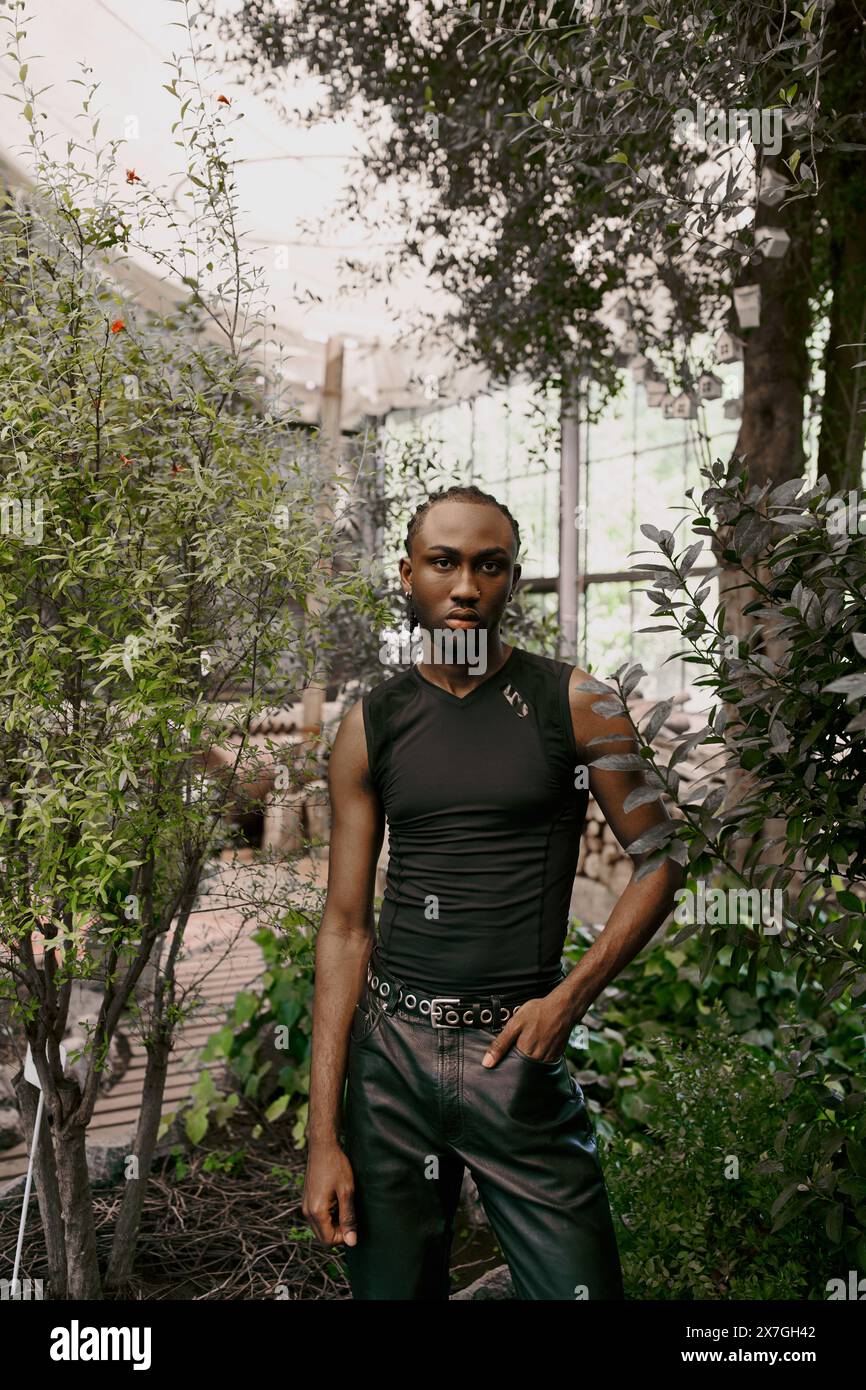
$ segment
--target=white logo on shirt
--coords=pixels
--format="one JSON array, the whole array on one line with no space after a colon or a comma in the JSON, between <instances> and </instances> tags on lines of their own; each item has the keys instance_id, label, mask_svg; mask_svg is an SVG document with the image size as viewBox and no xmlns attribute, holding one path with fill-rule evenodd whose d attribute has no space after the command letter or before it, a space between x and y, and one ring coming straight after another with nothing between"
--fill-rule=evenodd
<instances>
[{"instance_id":1,"label":"white logo on shirt","mask_svg":"<svg viewBox=\"0 0 866 1390\"><path fill-rule=\"evenodd\" d=\"M512 707L518 713L519 717L527 717L529 712L528 706L518 691L509 684L503 688L503 693L506 699Z\"/></svg>"}]
</instances>

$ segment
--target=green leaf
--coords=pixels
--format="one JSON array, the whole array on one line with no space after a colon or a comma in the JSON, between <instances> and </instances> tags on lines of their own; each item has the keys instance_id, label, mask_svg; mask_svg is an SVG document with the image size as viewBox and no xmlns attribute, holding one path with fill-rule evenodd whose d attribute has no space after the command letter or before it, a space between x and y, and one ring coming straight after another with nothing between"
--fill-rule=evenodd
<instances>
[{"instance_id":1,"label":"green leaf","mask_svg":"<svg viewBox=\"0 0 866 1390\"><path fill-rule=\"evenodd\" d=\"M220 1127L224 1126L235 1110L240 1102L240 1096L235 1092L230 1095L218 1103L214 1112L217 1123Z\"/></svg>"},{"instance_id":2,"label":"green leaf","mask_svg":"<svg viewBox=\"0 0 866 1390\"><path fill-rule=\"evenodd\" d=\"M276 1099L265 1111L265 1119L270 1122L276 1120L284 1113L288 1106L289 1102L289 1094L283 1094Z\"/></svg>"},{"instance_id":3,"label":"green leaf","mask_svg":"<svg viewBox=\"0 0 866 1390\"><path fill-rule=\"evenodd\" d=\"M638 854L643 854L655 849L669 840L676 830L675 825L668 820L652 827L632 842L626 846L626 852L631 856Z\"/></svg>"},{"instance_id":4,"label":"green leaf","mask_svg":"<svg viewBox=\"0 0 866 1390\"><path fill-rule=\"evenodd\" d=\"M845 1209L841 1203L834 1203L826 1215L825 1228L828 1239L834 1243L839 1243L842 1235L844 1221Z\"/></svg>"},{"instance_id":5,"label":"green leaf","mask_svg":"<svg viewBox=\"0 0 866 1390\"><path fill-rule=\"evenodd\" d=\"M642 732L646 742L651 743L673 710L673 700L668 700L657 705L652 711Z\"/></svg>"},{"instance_id":6,"label":"green leaf","mask_svg":"<svg viewBox=\"0 0 866 1390\"><path fill-rule=\"evenodd\" d=\"M191 1092L199 1102L206 1104L212 1101L216 1096L217 1092L211 1071L205 1068L200 1074Z\"/></svg>"},{"instance_id":7,"label":"green leaf","mask_svg":"<svg viewBox=\"0 0 866 1390\"><path fill-rule=\"evenodd\" d=\"M603 756L593 761L589 766L593 769L627 771L645 770L645 762L638 754L631 753L627 754L612 754Z\"/></svg>"},{"instance_id":8,"label":"green leaf","mask_svg":"<svg viewBox=\"0 0 866 1390\"><path fill-rule=\"evenodd\" d=\"M249 1021L256 1013L259 1003L258 998L253 994L247 991L242 991L236 997L234 1005L234 1025L240 1025Z\"/></svg>"},{"instance_id":9,"label":"green leaf","mask_svg":"<svg viewBox=\"0 0 866 1390\"><path fill-rule=\"evenodd\" d=\"M793 817L787 824L786 835L788 843L795 847L799 846L801 841L804 829L804 820L802 816Z\"/></svg>"},{"instance_id":10,"label":"green leaf","mask_svg":"<svg viewBox=\"0 0 866 1390\"><path fill-rule=\"evenodd\" d=\"M626 814L639 806L660 798L662 793L661 788L651 787L642 787L628 794L623 803L623 809Z\"/></svg>"},{"instance_id":11,"label":"green leaf","mask_svg":"<svg viewBox=\"0 0 866 1390\"><path fill-rule=\"evenodd\" d=\"M187 1113L185 1121L185 1130L190 1143L199 1144L204 1137L208 1128L208 1119L206 1111L202 1109L194 1108Z\"/></svg>"},{"instance_id":12,"label":"green leaf","mask_svg":"<svg viewBox=\"0 0 866 1390\"><path fill-rule=\"evenodd\" d=\"M214 1060L218 1057L229 1057L234 1037L233 1028L227 1024L208 1039L201 1053L201 1060L205 1062Z\"/></svg>"}]
</instances>

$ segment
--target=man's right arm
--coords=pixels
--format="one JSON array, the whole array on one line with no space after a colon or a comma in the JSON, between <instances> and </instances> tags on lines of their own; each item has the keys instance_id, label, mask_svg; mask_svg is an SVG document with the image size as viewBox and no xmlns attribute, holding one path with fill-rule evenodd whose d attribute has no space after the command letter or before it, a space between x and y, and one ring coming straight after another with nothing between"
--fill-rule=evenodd
<instances>
[{"instance_id":1,"label":"man's right arm","mask_svg":"<svg viewBox=\"0 0 866 1390\"><path fill-rule=\"evenodd\" d=\"M304 1212L325 1244L342 1243L347 1215L351 1217L351 1171L338 1145L350 1026L362 990L375 937L373 905L376 866L383 840L385 819L381 801L370 780L362 706L359 700L343 718L329 760L331 827L327 897L316 945L316 969L313 1008L313 1044L307 1134L309 1150Z\"/></svg>"}]
</instances>

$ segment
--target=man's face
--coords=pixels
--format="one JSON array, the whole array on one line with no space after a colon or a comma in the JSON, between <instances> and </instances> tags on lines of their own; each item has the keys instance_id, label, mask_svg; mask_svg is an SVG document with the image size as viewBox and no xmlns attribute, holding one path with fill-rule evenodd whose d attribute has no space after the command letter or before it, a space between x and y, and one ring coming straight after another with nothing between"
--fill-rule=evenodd
<instances>
[{"instance_id":1,"label":"man's face","mask_svg":"<svg viewBox=\"0 0 866 1390\"><path fill-rule=\"evenodd\" d=\"M421 627L430 631L438 628L490 630L499 622L514 583L520 578L520 566L514 564L514 539L510 522L495 505L464 502L455 499L436 503L429 509L412 541L412 557L401 559L400 570L404 588L412 587L412 598Z\"/></svg>"}]
</instances>

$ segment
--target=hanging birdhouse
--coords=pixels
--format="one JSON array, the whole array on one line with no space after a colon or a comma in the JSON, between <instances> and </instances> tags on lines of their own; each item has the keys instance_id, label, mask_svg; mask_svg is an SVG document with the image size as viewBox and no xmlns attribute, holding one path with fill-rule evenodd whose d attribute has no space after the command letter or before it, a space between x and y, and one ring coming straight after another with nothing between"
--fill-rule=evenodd
<instances>
[{"instance_id":1,"label":"hanging birdhouse","mask_svg":"<svg viewBox=\"0 0 866 1390\"><path fill-rule=\"evenodd\" d=\"M637 333L633 329L629 328L623 336L620 343L620 350L632 357L639 352L640 345Z\"/></svg>"},{"instance_id":2,"label":"hanging birdhouse","mask_svg":"<svg viewBox=\"0 0 866 1390\"><path fill-rule=\"evenodd\" d=\"M743 409L743 402L741 397L731 398L724 401L723 406L724 417L728 419L737 419L742 417Z\"/></svg>"},{"instance_id":3,"label":"hanging birdhouse","mask_svg":"<svg viewBox=\"0 0 866 1390\"><path fill-rule=\"evenodd\" d=\"M755 229L755 246L765 258L780 258L785 255L790 244L790 236L783 228L774 226L762 226Z\"/></svg>"},{"instance_id":4,"label":"hanging birdhouse","mask_svg":"<svg viewBox=\"0 0 866 1390\"><path fill-rule=\"evenodd\" d=\"M697 400L691 393L682 392L673 399L669 418L689 419L697 417Z\"/></svg>"},{"instance_id":5,"label":"hanging birdhouse","mask_svg":"<svg viewBox=\"0 0 866 1390\"><path fill-rule=\"evenodd\" d=\"M614 307L613 312L613 316L617 319L631 325L633 316L632 307L627 297L623 296Z\"/></svg>"},{"instance_id":6,"label":"hanging birdhouse","mask_svg":"<svg viewBox=\"0 0 866 1390\"><path fill-rule=\"evenodd\" d=\"M721 398L723 391L723 384L720 378L709 372L705 372L698 378L697 385L699 396L705 400L713 400Z\"/></svg>"},{"instance_id":7,"label":"hanging birdhouse","mask_svg":"<svg viewBox=\"0 0 866 1390\"><path fill-rule=\"evenodd\" d=\"M733 292L734 304L740 327L744 329L756 327L760 325L761 295L760 284L751 284L735 288Z\"/></svg>"},{"instance_id":8,"label":"hanging birdhouse","mask_svg":"<svg viewBox=\"0 0 866 1390\"><path fill-rule=\"evenodd\" d=\"M644 383L650 366L649 360L644 355L637 355L632 358L628 364L630 372L635 383Z\"/></svg>"},{"instance_id":9,"label":"hanging birdhouse","mask_svg":"<svg viewBox=\"0 0 866 1390\"><path fill-rule=\"evenodd\" d=\"M758 194L758 201L767 206L774 207L781 202L788 187L788 181L780 172L765 165L761 172Z\"/></svg>"},{"instance_id":10,"label":"hanging birdhouse","mask_svg":"<svg viewBox=\"0 0 866 1390\"><path fill-rule=\"evenodd\" d=\"M725 329L718 335L714 347L714 360L717 365L726 365L743 359L743 345L740 339Z\"/></svg>"},{"instance_id":11,"label":"hanging birdhouse","mask_svg":"<svg viewBox=\"0 0 866 1390\"><path fill-rule=\"evenodd\" d=\"M647 406L651 408L659 408L668 395L667 386L664 380L656 377L646 377L643 382L645 389Z\"/></svg>"}]
</instances>

